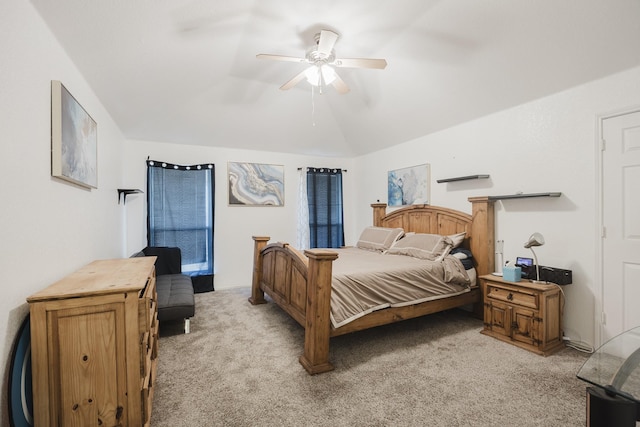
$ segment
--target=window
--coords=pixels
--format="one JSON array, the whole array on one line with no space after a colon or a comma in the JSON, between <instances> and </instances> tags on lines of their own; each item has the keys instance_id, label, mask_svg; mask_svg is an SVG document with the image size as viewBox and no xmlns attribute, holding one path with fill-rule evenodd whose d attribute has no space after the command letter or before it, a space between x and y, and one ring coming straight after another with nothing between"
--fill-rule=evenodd
<instances>
[{"instance_id":1,"label":"window","mask_svg":"<svg viewBox=\"0 0 640 427\"><path fill-rule=\"evenodd\" d=\"M307 195L309 211L309 242L311 248L335 248L344 246L343 213L342 182L342 169L307 168Z\"/></svg>"},{"instance_id":2,"label":"window","mask_svg":"<svg viewBox=\"0 0 640 427\"><path fill-rule=\"evenodd\" d=\"M148 211L147 224L147 232L148 246L160 246L179 247L181 251L183 273L191 276L196 287L196 277L200 281L210 280L212 290L213 267L214 181L214 164L183 166L149 160L147 164L148 179L147 184Z\"/></svg>"}]
</instances>

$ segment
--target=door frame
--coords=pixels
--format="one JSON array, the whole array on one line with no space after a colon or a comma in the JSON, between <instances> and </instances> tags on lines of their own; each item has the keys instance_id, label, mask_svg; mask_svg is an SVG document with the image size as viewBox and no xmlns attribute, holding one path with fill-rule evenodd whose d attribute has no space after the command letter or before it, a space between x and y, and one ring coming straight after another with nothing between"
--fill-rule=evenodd
<instances>
[{"instance_id":1,"label":"door frame","mask_svg":"<svg viewBox=\"0 0 640 427\"><path fill-rule=\"evenodd\" d=\"M628 114L640 112L640 105L628 107L598 115L596 119L597 123L596 130L595 147L596 193L596 223L595 238L596 242L595 247L596 260L595 264L594 297L595 295L594 307L595 311L594 316L594 348L598 348L603 344L602 340L603 332L603 322L604 276L603 228L604 207L603 205L604 193L603 176L604 172L603 163L603 129L605 120Z\"/></svg>"}]
</instances>

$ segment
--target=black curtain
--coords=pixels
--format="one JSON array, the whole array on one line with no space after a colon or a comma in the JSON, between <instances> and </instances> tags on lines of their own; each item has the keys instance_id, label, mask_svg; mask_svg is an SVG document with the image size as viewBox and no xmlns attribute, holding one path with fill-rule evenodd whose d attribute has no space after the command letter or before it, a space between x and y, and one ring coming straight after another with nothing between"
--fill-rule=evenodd
<instances>
[{"instance_id":1,"label":"black curtain","mask_svg":"<svg viewBox=\"0 0 640 427\"><path fill-rule=\"evenodd\" d=\"M147 199L148 203L147 222L147 243L149 247L177 247L181 249L182 273L191 276L196 292L213 290L213 254L215 169L213 164L206 164L185 166L151 160L147 160Z\"/></svg>"},{"instance_id":2,"label":"black curtain","mask_svg":"<svg viewBox=\"0 0 640 427\"><path fill-rule=\"evenodd\" d=\"M335 248L344 246L343 211L342 182L342 169L315 168L307 168L307 193L309 209L310 248Z\"/></svg>"}]
</instances>

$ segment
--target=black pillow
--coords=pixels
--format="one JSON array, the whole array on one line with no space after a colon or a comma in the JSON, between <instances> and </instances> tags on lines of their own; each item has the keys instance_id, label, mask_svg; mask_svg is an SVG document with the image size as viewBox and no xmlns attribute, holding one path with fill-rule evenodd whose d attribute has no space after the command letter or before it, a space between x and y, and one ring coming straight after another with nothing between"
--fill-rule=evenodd
<instances>
[{"instance_id":1,"label":"black pillow","mask_svg":"<svg viewBox=\"0 0 640 427\"><path fill-rule=\"evenodd\" d=\"M467 256L461 259L459 258L463 265L466 270L472 269L474 267L473 262L473 258L472 254L469 250L462 248L458 247L451 250L450 255L453 255L457 253L461 253Z\"/></svg>"}]
</instances>

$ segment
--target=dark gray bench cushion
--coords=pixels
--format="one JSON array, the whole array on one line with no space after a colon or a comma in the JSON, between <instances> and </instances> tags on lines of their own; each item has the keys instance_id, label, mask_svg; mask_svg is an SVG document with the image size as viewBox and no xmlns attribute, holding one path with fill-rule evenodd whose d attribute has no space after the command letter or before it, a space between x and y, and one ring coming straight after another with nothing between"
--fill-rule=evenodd
<instances>
[{"instance_id":1,"label":"dark gray bench cushion","mask_svg":"<svg viewBox=\"0 0 640 427\"><path fill-rule=\"evenodd\" d=\"M156 284L158 299L158 319L161 321L165 320L184 319L193 317L195 313L195 307L194 292L190 277L182 274L169 274L167 275L161 275L156 277Z\"/></svg>"}]
</instances>

